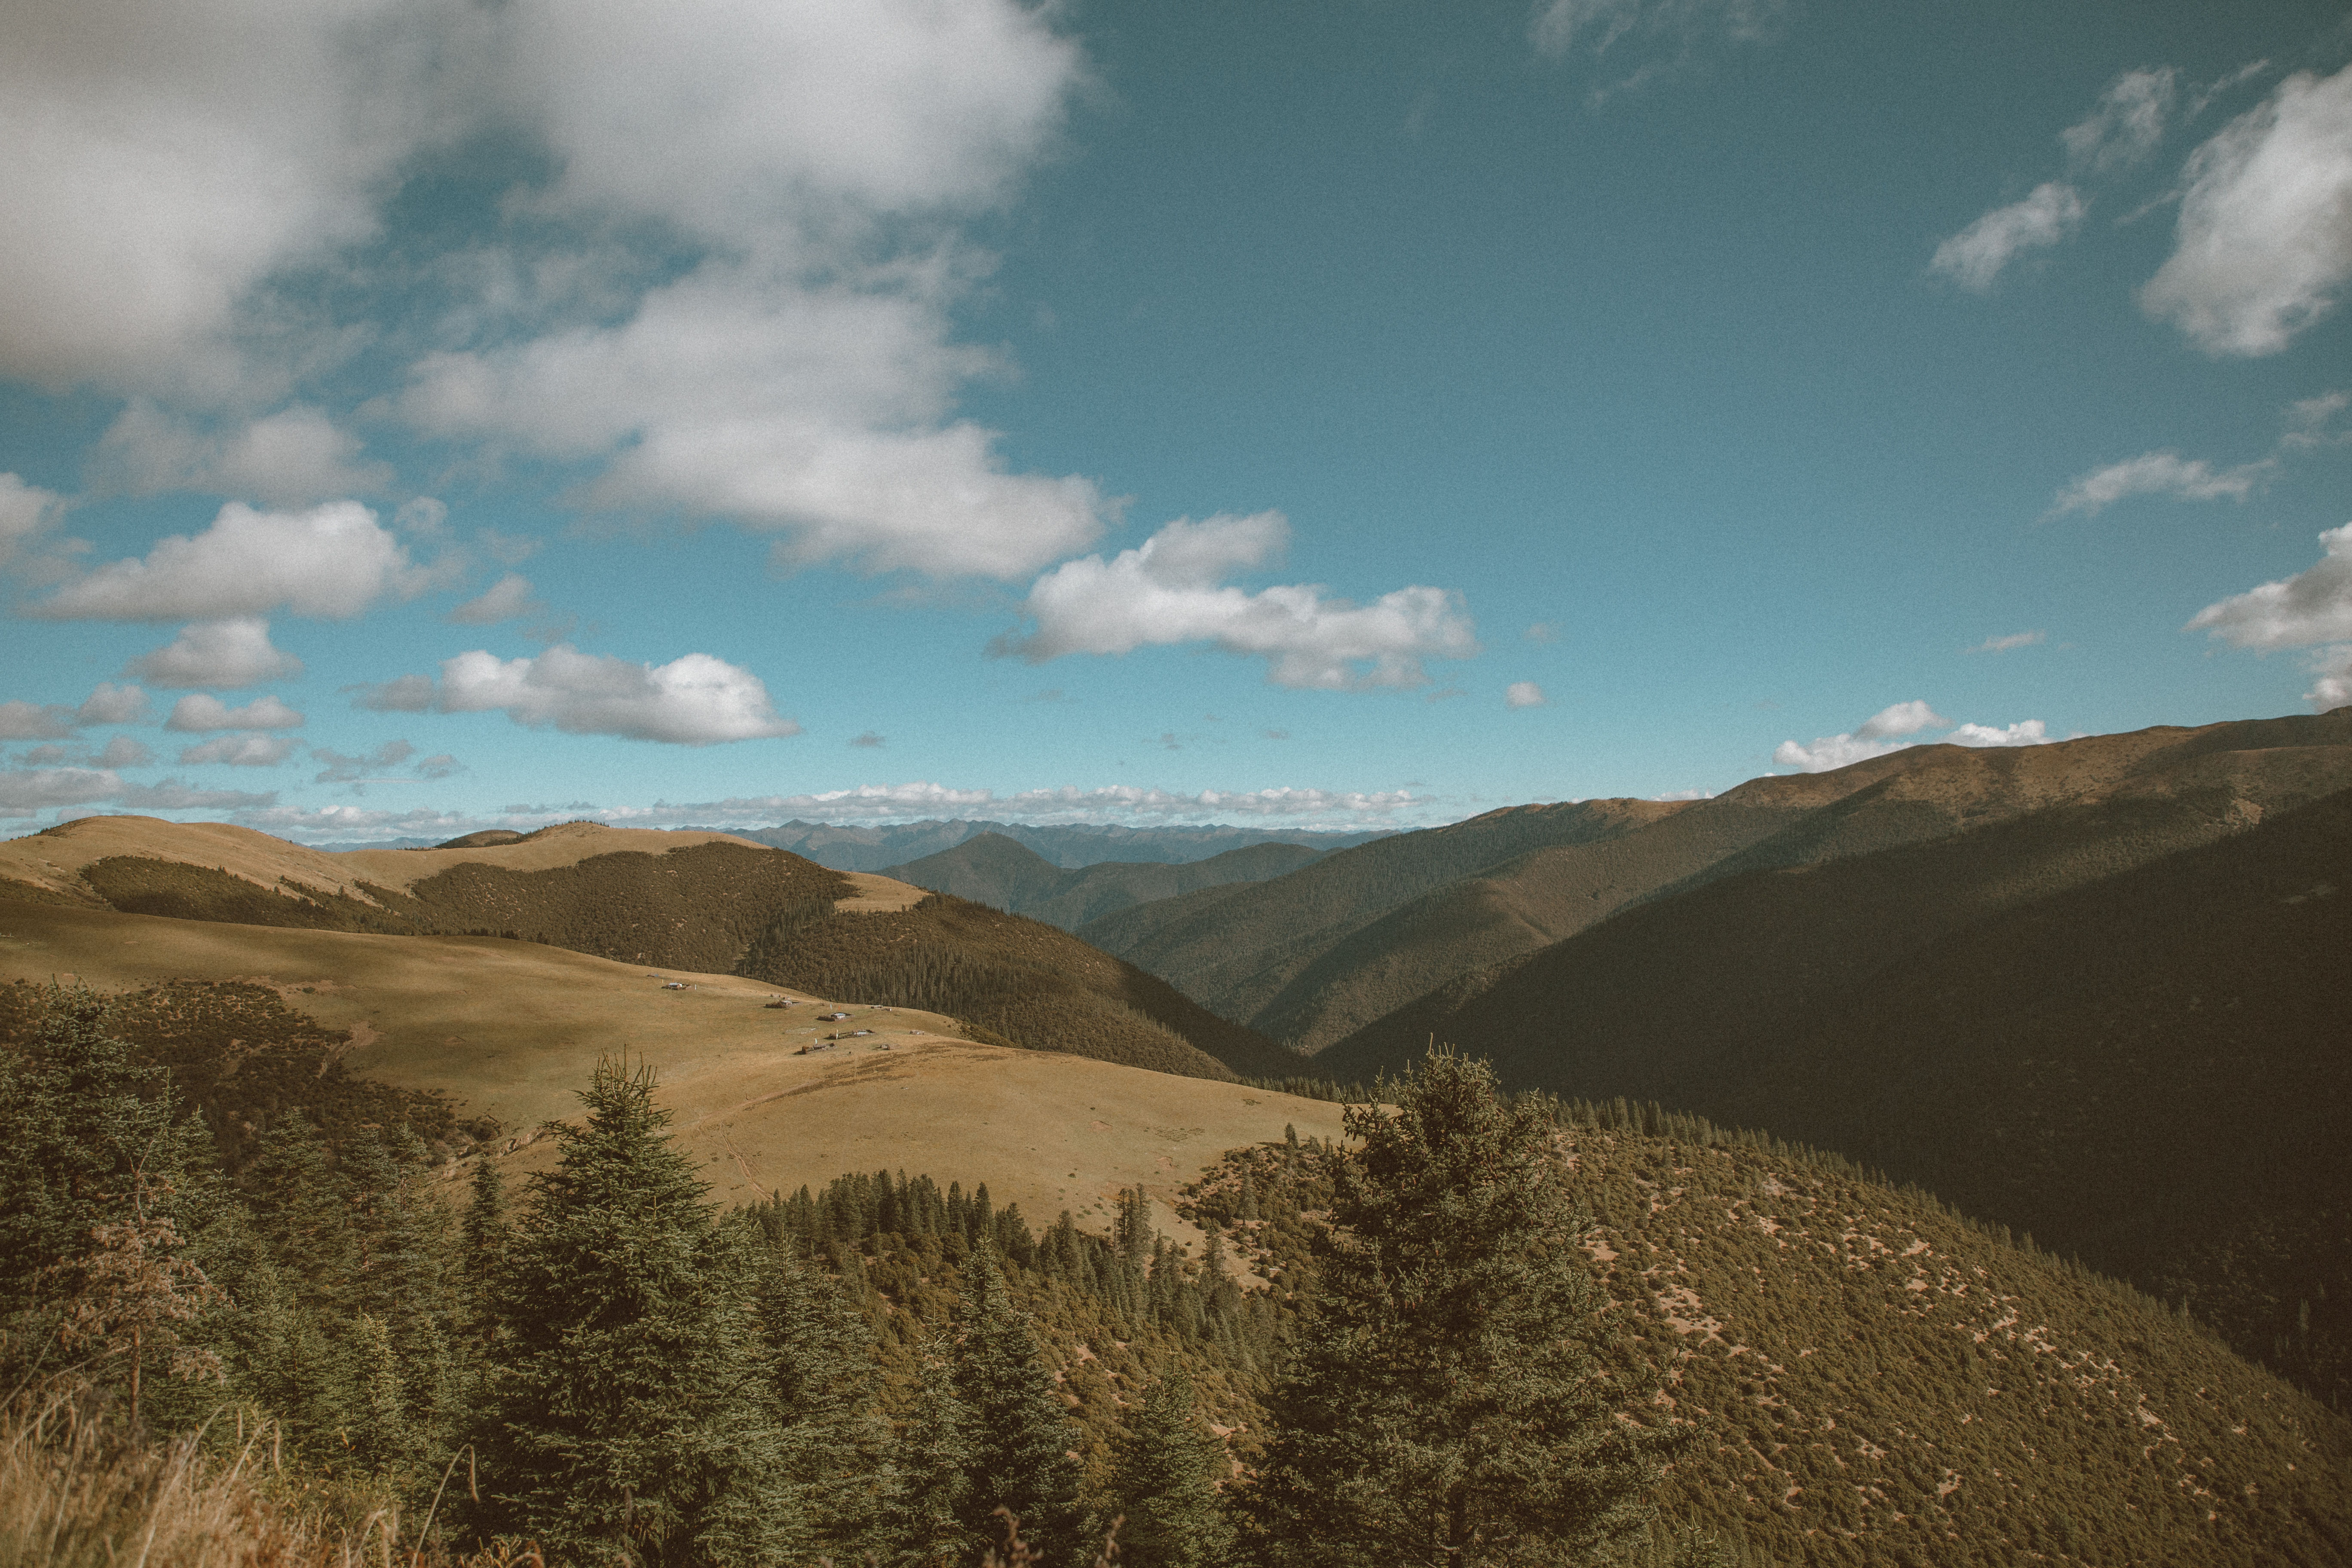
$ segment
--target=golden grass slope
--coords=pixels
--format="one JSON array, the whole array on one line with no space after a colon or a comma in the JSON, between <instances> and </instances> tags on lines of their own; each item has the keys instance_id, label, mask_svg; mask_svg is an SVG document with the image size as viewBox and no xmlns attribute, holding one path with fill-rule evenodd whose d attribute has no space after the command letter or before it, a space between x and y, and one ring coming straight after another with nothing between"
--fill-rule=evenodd
<instances>
[{"instance_id":1,"label":"golden grass slope","mask_svg":"<svg viewBox=\"0 0 2352 1568\"><path fill-rule=\"evenodd\" d=\"M225 824L182 824L140 816L102 816L80 818L28 837L0 842L0 882L16 881L97 907L106 902L81 877L82 869L100 859L131 856L214 868L272 891L285 881L327 896L340 893L371 902L357 885L363 881L399 891L455 867L480 863L512 871L533 871L570 866L593 856L627 852L658 855L717 841L763 848L728 834L614 828L585 821L558 825L500 845L420 850L319 851L257 831Z\"/></svg>"},{"instance_id":2,"label":"golden grass slope","mask_svg":"<svg viewBox=\"0 0 2352 1568\"><path fill-rule=\"evenodd\" d=\"M494 1116L518 1137L577 1110L573 1095L601 1056L625 1054L656 1065L684 1147L728 1201L742 1202L857 1170L897 1169L990 1185L992 1198L1046 1222L1064 1206L1097 1220L1118 1187L1140 1184L1162 1200L1230 1146L1283 1137L1286 1123L1315 1137L1339 1134L1339 1108L1222 1082L1143 1071L1072 1056L984 1045L956 1037L952 1021L937 1016L852 1005L848 1020L818 1020L832 1005L765 1006L782 990L734 976L653 970L540 945L496 939L386 936L188 921L37 903L0 902L0 981L59 979L114 992L177 978L267 984L329 1028L351 1031L348 1069L404 1088L441 1089L461 1101L460 1114ZM503 1155L526 1172L552 1150L543 1140ZM824 1035L875 1030L810 1056L794 1054Z\"/></svg>"}]
</instances>

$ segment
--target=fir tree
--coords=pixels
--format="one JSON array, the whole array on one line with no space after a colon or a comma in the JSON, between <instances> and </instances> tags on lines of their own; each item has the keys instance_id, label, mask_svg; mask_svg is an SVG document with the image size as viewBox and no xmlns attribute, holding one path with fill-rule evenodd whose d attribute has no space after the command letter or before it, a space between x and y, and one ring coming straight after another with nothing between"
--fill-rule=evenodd
<instances>
[{"instance_id":1,"label":"fir tree","mask_svg":"<svg viewBox=\"0 0 2352 1568\"><path fill-rule=\"evenodd\" d=\"M886 1434L872 1413L876 1379L869 1331L832 1279L775 1248L765 1252L757 1297L759 1318L771 1354L769 1380L782 1422L778 1485L785 1496L780 1544L794 1557L811 1555L820 1547L852 1553L873 1537L879 1501L873 1478L881 1466ZM756 1220L738 1222L756 1229Z\"/></svg>"},{"instance_id":2,"label":"fir tree","mask_svg":"<svg viewBox=\"0 0 2352 1568\"><path fill-rule=\"evenodd\" d=\"M499 1332L489 1352L488 1428L481 1439L488 1525L533 1538L553 1555L578 1562L683 1563L698 1559L766 1560L794 1521L783 1516L778 1410L753 1300L757 1270L742 1227L720 1226L687 1160L668 1145L668 1112L653 1105L653 1073L606 1064L601 1064L585 1092L586 1125L559 1127L557 1168L532 1179L529 1207L509 1246L492 1296Z\"/></svg>"},{"instance_id":3,"label":"fir tree","mask_svg":"<svg viewBox=\"0 0 2352 1568\"><path fill-rule=\"evenodd\" d=\"M1263 1555L1284 1564L1556 1564L1589 1561L1647 1520L1646 1495L1669 1437L1618 1420L1591 1355L1591 1319L1602 1301L1584 1263L1549 1118L1534 1106L1506 1107L1486 1065L1435 1050L1393 1091L1396 1111L1350 1106L1345 1125L1363 1144L1338 1171L1333 1240L1324 1248L1313 1308L1269 1403L1273 1436L1246 1505Z\"/></svg>"},{"instance_id":4,"label":"fir tree","mask_svg":"<svg viewBox=\"0 0 2352 1568\"><path fill-rule=\"evenodd\" d=\"M977 1248L964 1279L965 1295L952 1364L956 1392L968 1415L971 1453L961 1521L970 1535L986 1540L996 1533L992 1514L1001 1506L1015 1514L1027 1538L1044 1548L1049 1560L1075 1560L1085 1529L1079 1462L1071 1452L1081 1437L1040 1358L1037 1340L1025 1316L1013 1306L1001 1268L987 1247Z\"/></svg>"},{"instance_id":5,"label":"fir tree","mask_svg":"<svg viewBox=\"0 0 2352 1568\"><path fill-rule=\"evenodd\" d=\"M943 1568L966 1561L980 1542L965 1523L974 1457L969 1413L956 1389L953 1365L945 1354L926 1353L916 1394L895 1445L878 1532L887 1547L887 1561L906 1568Z\"/></svg>"},{"instance_id":6,"label":"fir tree","mask_svg":"<svg viewBox=\"0 0 2352 1568\"><path fill-rule=\"evenodd\" d=\"M1221 1510L1215 1483L1228 1467L1223 1446L1200 1424L1190 1378L1179 1368L1158 1381L1147 1394L1131 1424L1121 1432L1116 1449L1113 1493L1125 1521L1120 1531L1121 1558L1138 1568L1222 1568L1232 1552L1232 1531Z\"/></svg>"}]
</instances>

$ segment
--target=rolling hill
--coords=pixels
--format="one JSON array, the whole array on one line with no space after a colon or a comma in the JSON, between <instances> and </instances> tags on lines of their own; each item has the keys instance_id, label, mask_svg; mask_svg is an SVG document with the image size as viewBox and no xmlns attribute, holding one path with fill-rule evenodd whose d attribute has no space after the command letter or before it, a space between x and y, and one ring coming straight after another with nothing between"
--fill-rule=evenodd
<instances>
[{"instance_id":1,"label":"rolling hill","mask_svg":"<svg viewBox=\"0 0 2352 1568\"><path fill-rule=\"evenodd\" d=\"M1349 850L1266 883L1210 889L1121 911L1080 928L1086 941L1160 974L1213 1010L1311 1053L1457 980L1566 939L1623 910L1752 869L1805 866L1938 838L2060 805L2183 801L2194 820L2229 831L2352 783L2352 710L2325 715L2145 731L2013 750L1919 746L1827 773L1757 778L1711 800L1671 805L1627 801L1521 807ZM2181 837L2116 835L2109 869L2200 841L2200 826Z\"/></svg>"},{"instance_id":2,"label":"rolling hill","mask_svg":"<svg viewBox=\"0 0 2352 1568\"><path fill-rule=\"evenodd\" d=\"M1621 1105L1571 1113L1563 1131L1574 1191L1594 1225L1583 1239L1611 1298L1609 1374L1699 1429L1659 1495L1665 1520L1714 1533L1732 1563L2003 1567L2031 1562L2163 1568L2253 1563L2336 1565L2352 1554L2352 1422L2233 1353L2201 1326L2112 1280L1964 1218L1926 1194L1869 1179L1843 1160ZM1190 1191L1192 1214L1226 1222L1238 1251L1281 1287L1308 1262L1300 1226L1286 1204L1283 1150L1239 1150ZM1264 1218L1237 1216L1244 1179Z\"/></svg>"},{"instance_id":3,"label":"rolling hill","mask_svg":"<svg viewBox=\"0 0 2352 1568\"><path fill-rule=\"evenodd\" d=\"M1178 863L1108 861L1070 869L1058 867L1011 837L992 832L975 837L951 849L882 871L883 875L918 886L1037 919L1072 931L1089 921L1138 904L1176 897L1205 888L1265 880L1289 873L1321 858L1323 851L1286 843L1266 843L1234 849L1201 860Z\"/></svg>"},{"instance_id":4,"label":"rolling hill","mask_svg":"<svg viewBox=\"0 0 2352 1568\"><path fill-rule=\"evenodd\" d=\"M526 1168L547 1151L534 1137L542 1122L577 1115L575 1094L601 1057L626 1055L656 1065L684 1142L729 1201L746 1202L852 1171L948 1166L1042 1220L1066 1207L1092 1216L1119 1187L1141 1183L1163 1200L1225 1146L1281 1136L1286 1123L1319 1137L1338 1132L1339 1107L1222 1082L970 1040L950 1017L848 1002L835 1005L739 976L627 963L501 938L409 937L188 921L59 905L0 901L0 982L80 984L128 998L117 1007L126 1036L161 1049L193 1094L226 1079L264 1119L282 1104L337 1089L334 1072L446 1100L446 1112L426 1119L450 1154L483 1147ZM0 984L0 1026L33 1004L28 987ZM803 996L795 1007L768 1007L778 994Z\"/></svg>"},{"instance_id":5,"label":"rolling hill","mask_svg":"<svg viewBox=\"0 0 2352 1568\"><path fill-rule=\"evenodd\" d=\"M788 853L716 834L630 831L576 822L526 835L482 833L432 849L322 853L240 827L94 816L0 845L0 899L246 925L409 937L461 934L503 936L623 962L815 986L830 996L926 1006L961 1017L1003 1042L1206 1077L1275 1076L1296 1068L1296 1059L1249 1030L1212 1015L1160 980L1097 952L1053 927L967 906L872 873L835 873Z\"/></svg>"},{"instance_id":6,"label":"rolling hill","mask_svg":"<svg viewBox=\"0 0 2352 1568\"><path fill-rule=\"evenodd\" d=\"M2341 1154L2352 1114L2352 1034L2343 999L2352 909L2352 790L2290 810L2258 814L2237 796L2145 794L2047 809L1939 839L1800 868L1754 868L1630 910L1538 953L1467 976L1376 1023L1317 1058L1326 1071L1361 1076L1410 1060L1432 1035L1490 1058L1508 1082L1573 1095L1649 1099L1848 1152L2195 1310L2239 1346L2333 1398L2352 1399L2352 1187Z\"/></svg>"}]
</instances>

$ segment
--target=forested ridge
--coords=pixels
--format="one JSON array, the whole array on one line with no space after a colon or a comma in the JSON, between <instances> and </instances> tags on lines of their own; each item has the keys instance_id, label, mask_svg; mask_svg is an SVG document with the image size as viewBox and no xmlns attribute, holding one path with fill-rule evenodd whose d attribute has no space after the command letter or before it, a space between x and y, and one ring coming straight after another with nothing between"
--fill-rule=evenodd
<instances>
[{"instance_id":1,"label":"forested ridge","mask_svg":"<svg viewBox=\"0 0 2352 1568\"><path fill-rule=\"evenodd\" d=\"M1107 1235L999 1206L950 1174L868 1172L724 1212L667 1146L649 1068L608 1062L588 1085L555 1168L506 1192L497 1128L467 1128L451 1106L341 1075L329 1041L240 988L104 999L14 988L1 1099L12 1148L0 1257L19 1435L37 1395L79 1445L17 1445L89 1468L173 1452L222 1472L265 1434L271 1464L249 1501L285 1530L445 1561L663 1562L977 1563L1010 1508L1046 1563L1089 1562L1117 1519L1123 1563L2186 1563L2340 1561L2347 1543L2346 1428L2165 1307L1824 1155L1643 1107L1504 1098L1477 1064L1432 1058L1385 1113L1351 1113L1354 1150L1295 1138L1233 1152L1183 1194L1194 1246L1156 1232L1141 1192L1121 1194ZM257 1037L244 1067L200 1080L175 1021L224 1004ZM57 1559L103 1559L101 1519ZM1549 1489L1477 1477L1555 1476Z\"/></svg>"}]
</instances>

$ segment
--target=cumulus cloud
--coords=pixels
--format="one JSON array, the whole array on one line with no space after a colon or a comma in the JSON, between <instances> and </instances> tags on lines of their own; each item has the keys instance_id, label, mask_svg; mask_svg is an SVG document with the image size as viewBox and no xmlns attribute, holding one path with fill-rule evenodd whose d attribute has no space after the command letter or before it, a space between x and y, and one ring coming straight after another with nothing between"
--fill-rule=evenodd
<instances>
[{"instance_id":1,"label":"cumulus cloud","mask_svg":"<svg viewBox=\"0 0 2352 1568\"><path fill-rule=\"evenodd\" d=\"M2188 163L2173 254L2140 291L2139 304L2152 317L2171 322L2210 353L2254 356L2275 353L2333 310L2352 270L2352 66L2326 79L2305 71L2287 78L2262 105L2233 121L2195 152Z\"/></svg>"},{"instance_id":2,"label":"cumulus cloud","mask_svg":"<svg viewBox=\"0 0 2352 1568\"><path fill-rule=\"evenodd\" d=\"M63 499L51 491L28 484L14 472L0 472L0 566L7 566L25 553L36 537L51 528L63 510Z\"/></svg>"},{"instance_id":3,"label":"cumulus cloud","mask_svg":"<svg viewBox=\"0 0 2352 1568\"><path fill-rule=\"evenodd\" d=\"M2190 619L2184 630L2207 632L2209 636L2235 647L2267 650L2352 640L2352 522L2318 535L2324 552L2321 560L2295 576L2265 584L2206 607Z\"/></svg>"},{"instance_id":4,"label":"cumulus cloud","mask_svg":"<svg viewBox=\"0 0 2352 1568\"><path fill-rule=\"evenodd\" d=\"M1773 751L1774 764L1811 773L1830 771L1925 743L1947 743L1975 747L2037 745L2049 742L2044 721L2032 719L2000 728L1970 722L1952 727L1952 721L1935 713L1928 702L1915 700L1888 706L1849 732L1815 738L1812 742L1784 741ZM1938 727L1948 731L1932 742L1914 738Z\"/></svg>"},{"instance_id":5,"label":"cumulus cloud","mask_svg":"<svg viewBox=\"0 0 2352 1568\"><path fill-rule=\"evenodd\" d=\"M193 418L167 412L148 399L133 399L90 453L88 477L100 491L142 495L184 490L235 495L274 506L298 507L335 498L383 490L392 480L387 464L361 460L362 443L316 406L296 405L259 419L211 430Z\"/></svg>"},{"instance_id":6,"label":"cumulus cloud","mask_svg":"<svg viewBox=\"0 0 2352 1568\"><path fill-rule=\"evenodd\" d=\"M2314 687L2303 695L2315 710L2323 712L2352 703L2352 643L2326 649L2313 658Z\"/></svg>"},{"instance_id":7,"label":"cumulus cloud","mask_svg":"<svg viewBox=\"0 0 2352 1568\"><path fill-rule=\"evenodd\" d=\"M441 753L423 759L416 763L412 770L417 777L429 781L442 780L467 771L465 765L452 754Z\"/></svg>"},{"instance_id":8,"label":"cumulus cloud","mask_svg":"<svg viewBox=\"0 0 2352 1568\"><path fill-rule=\"evenodd\" d=\"M274 793L197 789L173 778L152 784L128 784L110 768L68 767L0 771L0 817L22 818L49 808L109 804L141 811L165 810L247 810L270 807L277 801Z\"/></svg>"},{"instance_id":9,"label":"cumulus cloud","mask_svg":"<svg viewBox=\"0 0 2352 1568\"><path fill-rule=\"evenodd\" d=\"M763 683L752 673L707 654L692 653L656 668L556 645L537 657L501 660L487 651L472 650L443 662L437 679L412 675L364 690L357 705L377 710L463 712L502 710L523 726L696 746L799 733L799 725L776 714Z\"/></svg>"},{"instance_id":10,"label":"cumulus cloud","mask_svg":"<svg viewBox=\"0 0 2352 1568\"><path fill-rule=\"evenodd\" d=\"M145 717L148 695L137 686L118 686L101 681L78 707L60 704L37 705L19 700L0 704L0 740L59 739L82 727L135 722Z\"/></svg>"},{"instance_id":11,"label":"cumulus cloud","mask_svg":"<svg viewBox=\"0 0 2352 1568\"><path fill-rule=\"evenodd\" d=\"M270 642L268 622L257 617L239 617L227 620L194 623L182 628L172 643L131 660L125 672L170 689L202 687L235 689L301 675L302 661L276 648Z\"/></svg>"},{"instance_id":12,"label":"cumulus cloud","mask_svg":"<svg viewBox=\"0 0 2352 1568\"><path fill-rule=\"evenodd\" d=\"M144 719L148 705L148 695L138 686L100 682L77 710L76 722L82 725L132 723Z\"/></svg>"},{"instance_id":13,"label":"cumulus cloud","mask_svg":"<svg viewBox=\"0 0 2352 1568\"><path fill-rule=\"evenodd\" d=\"M1891 705L1871 716L1853 732L1861 739L1874 741L1895 736L1909 735L1932 727L1948 725L1950 721L1936 714L1928 703L1922 699Z\"/></svg>"},{"instance_id":14,"label":"cumulus cloud","mask_svg":"<svg viewBox=\"0 0 2352 1568\"><path fill-rule=\"evenodd\" d=\"M235 7L27 0L0 14L0 197L18 240L0 258L0 374L143 397L109 439L100 477L121 489L213 488L278 504L373 491L383 479L346 433L343 412L290 399L362 348L397 354L429 340L404 394L372 408L495 458L510 450L559 458L590 475L582 502L658 517L715 515L781 536L781 556L948 574L1025 575L1091 542L1115 509L1087 479L1010 472L993 433L953 416L953 399L999 358L954 342L950 312L988 266L963 236L1051 152L1088 68L1055 8L1006 0L877 0L846 10L808 1L686 0L654 9L623 0L424 0L324 7L272 0ZM386 235L388 203L408 176L430 177L487 131L512 140L541 170L474 214L453 203L438 229ZM352 287L308 288L329 267Z\"/></svg>"},{"instance_id":15,"label":"cumulus cloud","mask_svg":"<svg viewBox=\"0 0 2352 1568\"><path fill-rule=\"evenodd\" d=\"M2071 164L2079 171L2104 174L2135 164L2151 153L2162 140L2175 101L2179 72L2171 68L2126 71L2108 86L2091 115L2060 133Z\"/></svg>"},{"instance_id":16,"label":"cumulus cloud","mask_svg":"<svg viewBox=\"0 0 2352 1568\"><path fill-rule=\"evenodd\" d=\"M1987 212L1963 230L1941 242L1930 259L1930 268L1970 291L1988 291L2009 264L2023 252L2054 246L2073 233L2084 216L2084 203L2073 186L2057 181L2042 184L2019 202Z\"/></svg>"},{"instance_id":17,"label":"cumulus cloud","mask_svg":"<svg viewBox=\"0 0 2352 1568\"><path fill-rule=\"evenodd\" d=\"M74 710L63 705L40 705L19 700L0 703L0 740L44 740L62 738L72 734Z\"/></svg>"},{"instance_id":18,"label":"cumulus cloud","mask_svg":"<svg viewBox=\"0 0 2352 1568\"><path fill-rule=\"evenodd\" d=\"M358 782L369 775L397 765L415 754L415 747L404 739L396 739L383 743L372 753L362 755L348 755L325 748L316 748L310 753L311 760L326 763L325 767L313 780L319 784L347 784ZM454 758L439 758L436 762L454 763Z\"/></svg>"},{"instance_id":19,"label":"cumulus cloud","mask_svg":"<svg viewBox=\"0 0 2352 1568\"><path fill-rule=\"evenodd\" d=\"M274 766L282 763L294 751L298 742L288 737L268 737L257 734L229 734L187 747L179 753L178 761L184 765Z\"/></svg>"},{"instance_id":20,"label":"cumulus cloud","mask_svg":"<svg viewBox=\"0 0 2352 1568\"><path fill-rule=\"evenodd\" d=\"M1505 700L1507 706L1514 709L1530 708L1548 705L1548 700L1539 684L1533 681L1512 682L1506 689Z\"/></svg>"},{"instance_id":21,"label":"cumulus cloud","mask_svg":"<svg viewBox=\"0 0 2352 1568\"><path fill-rule=\"evenodd\" d=\"M2059 492L2049 511L2053 516L2077 511L2091 516L2116 501L2133 495L2166 494L2194 500L2227 498L2242 500L2270 476L2276 466L2270 458L2218 470L2203 459L2186 460L2172 451L2155 451L2078 476Z\"/></svg>"},{"instance_id":22,"label":"cumulus cloud","mask_svg":"<svg viewBox=\"0 0 2352 1568\"><path fill-rule=\"evenodd\" d=\"M1265 565L1279 555L1287 540L1287 521L1276 511L1244 516L1219 514L1198 523L1181 519L1108 562L1097 555L1066 563L1034 584L1024 606L1036 626L1030 635L1002 637L991 650L1039 662L1074 653L1122 655L1140 647L1206 642L1232 653L1265 658L1273 684L1334 690L1423 684L1427 658L1465 658L1478 651L1472 624L1455 594L1436 587L1407 586L1363 605L1326 596L1318 585L1276 585L1252 593L1222 581L1238 572Z\"/></svg>"},{"instance_id":23,"label":"cumulus cloud","mask_svg":"<svg viewBox=\"0 0 2352 1568\"><path fill-rule=\"evenodd\" d=\"M2041 630L2030 630L2008 635L1989 637L1985 641L1967 650L1971 653L2000 653L2042 644L2046 640L2046 633Z\"/></svg>"},{"instance_id":24,"label":"cumulus cloud","mask_svg":"<svg viewBox=\"0 0 2352 1568\"><path fill-rule=\"evenodd\" d=\"M207 531L193 538L174 534L159 542L144 558L120 561L97 568L26 611L46 617L138 621L215 620L258 616L281 608L299 616L329 619L352 618L386 595L409 596L433 584L434 574L411 564L405 547L378 522L374 512L354 501L340 501L297 512L266 512L235 501L224 507Z\"/></svg>"},{"instance_id":25,"label":"cumulus cloud","mask_svg":"<svg viewBox=\"0 0 2352 1568\"><path fill-rule=\"evenodd\" d=\"M180 699L165 724L165 729L185 732L272 730L301 727L306 716L289 708L274 695L265 696L241 709L232 709L209 694L194 694Z\"/></svg>"},{"instance_id":26,"label":"cumulus cloud","mask_svg":"<svg viewBox=\"0 0 2352 1568\"><path fill-rule=\"evenodd\" d=\"M452 609L443 618L452 624L486 625L545 614L546 605L533 597L530 582L518 574L508 573L482 595Z\"/></svg>"}]
</instances>

